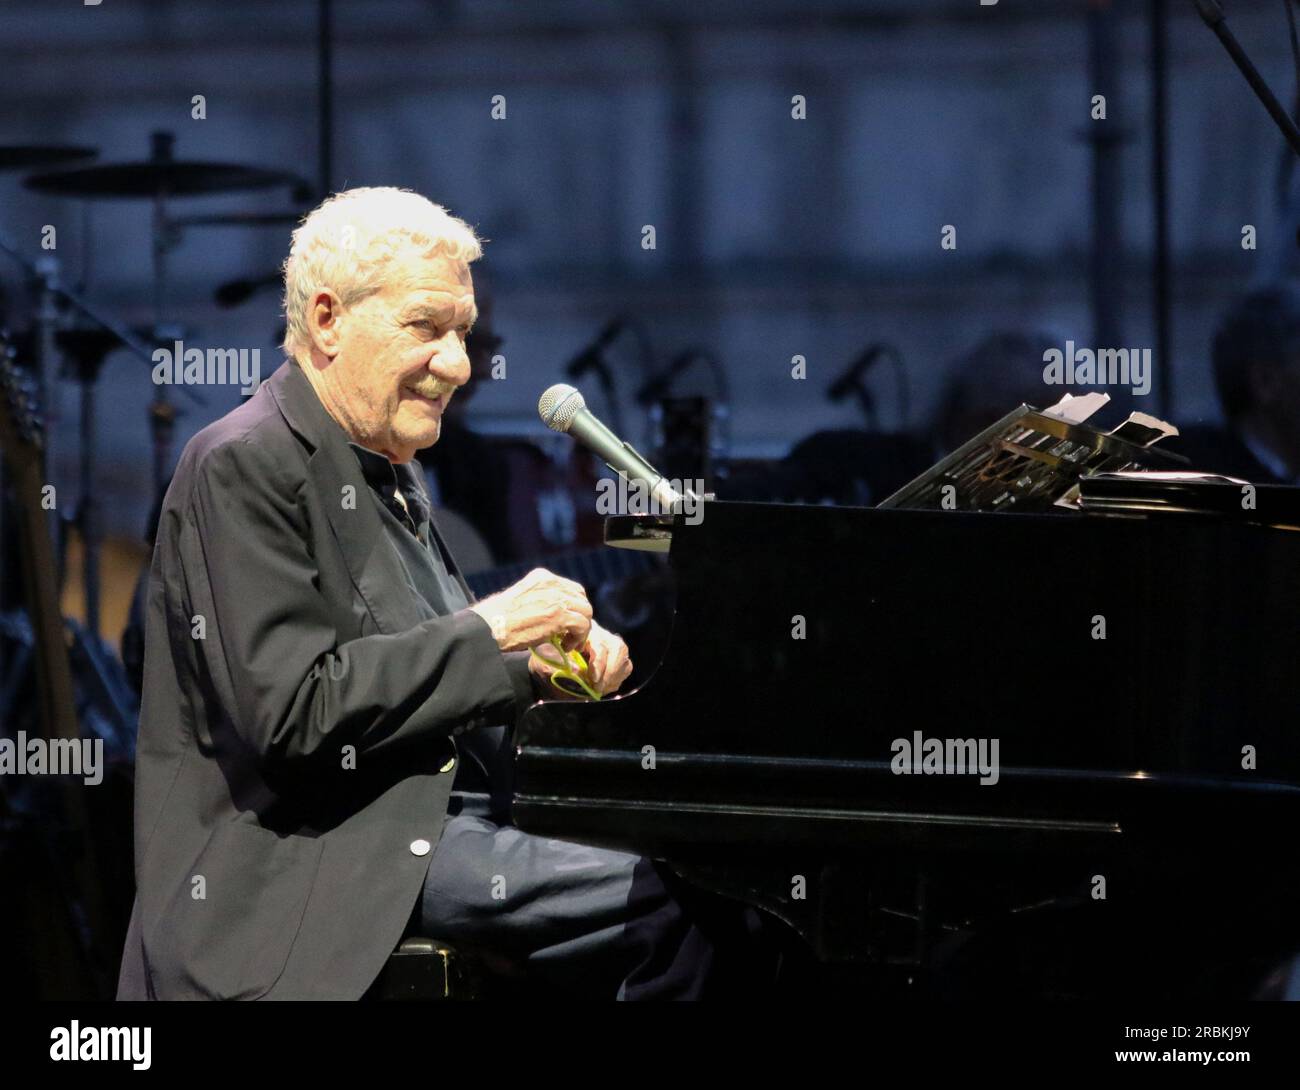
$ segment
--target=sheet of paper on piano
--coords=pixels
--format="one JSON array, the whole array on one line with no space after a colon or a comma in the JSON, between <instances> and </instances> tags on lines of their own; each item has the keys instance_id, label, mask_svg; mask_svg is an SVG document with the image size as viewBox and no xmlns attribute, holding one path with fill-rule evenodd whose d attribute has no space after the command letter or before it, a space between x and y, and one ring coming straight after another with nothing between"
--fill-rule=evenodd
<instances>
[{"instance_id":1,"label":"sheet of paper on piano","mask_svg":"<svg viewBox=\"0 0 1300 1090\"><path fill-rule=\"evenodd\" d=\"M1127 420L1113 430L1110 434L1142 446L1151 446L1155 443L1170 436L1176 436L1180 433L1177 427L1148 414L1134 411L1130 414Z\"/></svg>"},{"instance_id":2,"label":"sheet of paper on piano","mask_svg":"<svg viewBox=\"0 0 1300 1090\"><path fill-rule=\"evenodd\" d=\"M1094 392L1078 396L1067 393L1056 403L1042 412L1046 415L1053 416L1072 424L1082 424L1110 401L1109 394Z\"/></svg>"},{"instance_id":3,"label":"sheet of paper on piano","mask_svg":"<svg viewBox=\"0 0 1300 1090\"><path fill-rule=\"evenodd\" d=\"M1142 446L1150 446L1163 439L1180 434L1177 427L1146 413L1133 411L1126 420L1108 434ZM1109 394L1094 392L1078 396L1067 393L1055 404L1042 412L1072 424L1083 424L1110 401Z\"/></svg>"}]
</instances>

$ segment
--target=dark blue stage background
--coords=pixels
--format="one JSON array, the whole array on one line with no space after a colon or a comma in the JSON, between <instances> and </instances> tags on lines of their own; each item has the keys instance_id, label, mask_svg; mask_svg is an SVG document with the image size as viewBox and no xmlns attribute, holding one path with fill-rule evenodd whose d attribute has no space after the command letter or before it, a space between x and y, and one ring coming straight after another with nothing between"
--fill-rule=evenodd
<instances>
[{"instance_id":1,"label":"dark blue stage background","mask_svg":"<svg viewBox=\"0 0 1300 1090\"><path fill-rule=\"evenodd\" d=\"M34 263L143 340L259 355L262 378L281 364L279 271L295 220L330 192L358 186L409 186L470 222L488 243L474 274L502 373L476 380L459 450L495 451L530 478L494 497L477 457L462 457L460 510L500 559L529 564L583 543L595 471L573 473L573 443L538 423L536 400L604 330L612 399L590 373L576 379L592 407L674 477L701 471L687 441L661 449L662 429L638 390L679 362L672 394L708 398L708 487L722 498L872 505L1022 400L1046 408L1071 387L1044 383L1044 346L1151 354L1150 388L1111 384L1107 429L1138 409L1182 426L1196 468L1300 478L1300 294L1287 318L1288 377L1254 391L1268 452L1232 437L1211 362L1214 334L1242 294L1300 273L1298 159L1189 0L2 0L0 17L0 242L0 313L24 363L36 358L39 300L29 273ZM110 351L96 388L91 486L103 535L99 634L115 657L144 565L156 492L149 407L157 392L148 362L119 347ZM98 156L60 169L147 159L159 133L171 135L174 157L291 172L301 185L166 200L61 196L3 157L24 145L84 145ZM1227 5L1235 33L1285 107L1300 104L1293 30L1280 0L1239 0ZM120 933L131 904L130 758L135 707L123 720L118 781L103 793L107 893ZM65 521L82 494L77 385L66 374L51 380L48 475ZM79 993L74 984L17 973L49 900L6 899L0 888L0 993ZM671 581L660 568L658 584L623 609L634 660L653 669L671 621ZM193 434L240 403L237 383L167 391L180 415L161 478ZM0 620L17 616L14 531L0 509ZM63 614L84 621L79 544L67 534ZM829 397L836 378L873 346L859 396ZM528 532L475 522L491 506L532 518ZM37 870L0 843L0 876ZM0 644L25 650L29 629L5 625ZM90 326L67 308L54 324ZM22 703L0 686L0 713Z\"/></svg>"},{"instance_id":2,"label":"dark blue stage background","mask_svg":"<svg viewBox=\"0 0 1300 1090\"><path fill-rule=\"evenodd\" d=\"M911 395L904 419L895 367L869 372L881 428L927 435L952 361L993 329L1043 329L1059 342L1154 348L1150 3L1032 0L776 0L613 3L590 0L336 0L332 186L407 185L450 207L490 239L482 269L492 284L509 377L478 390L470 423L481 432L537 435L536 396L615 314L640 319L656 367L695 346L717 355L730 383L729 455L777 458L814 429L864 425L854 402L829 403L825 387L866 344L884 340L900 350ZM152 130L174 132L177 156L287 169L319 183L317 2L106 0L98 5L10 2L0 7L2 142L90 144L106 163L147 157ZM1190 3L1167 3L1170 338L1151 393L1135 406L1187 422L1218 419L1208 346L1219 313L1238 292L1295 264L1293 185L1278 186L1281 137ZM44 225L55 225L62 275L113 314L140 327L153 322L148 201L86 201L35 194L15 171L0 175L0 229L35 258ZM278 362L278 294L269 289L228 310L212 298L223 282L272 274L285 255L290 225L185 228L171 256L165 317L184 326L187 345L261 348L264 374ZM140 535L149 510L148 369L117 351L101 381L98 475L108 535ZM1234 29L1284 102L1295 85L1281 5L1238 1L1230 7ZM632 395L647 366L645 345L629 334L610 349L631 439L646 438ZM291 206L285 191L175 201L174 215L277 211ZM1101 217L1115 232L1092 275L1094 149L1116 181ZM228 386L180 419L176 447L239 399ZM27 305L16 266L0 263L11 325L23 326ZM74 481L76 444L56 441L58 480ZM697 365L677 389L712 393L713 377ZM59 406L70 432L76 404L66 385ZM1107 93L1107 120L1091 119L1091 96ZM793 356L807 359L807 381L790 381ZM1257 227L1258 249L1242 250L1244 224ZM941 230L956 227L956 250L941 249ZM643 226L656 227L656 249L642 248ZM806 119L792 118L795 95L806 99ZM194 119L193 96L204 95L206 118ZM493 96L504 96L506 117L493 118Z\"/></svg>"}]
</instances>

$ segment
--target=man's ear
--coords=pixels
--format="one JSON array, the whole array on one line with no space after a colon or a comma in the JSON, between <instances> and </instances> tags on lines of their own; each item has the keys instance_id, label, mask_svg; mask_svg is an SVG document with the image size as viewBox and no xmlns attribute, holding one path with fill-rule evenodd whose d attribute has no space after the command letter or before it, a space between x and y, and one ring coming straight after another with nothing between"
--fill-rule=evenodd
<instances>
[{"instance_id":1,"label":"man's ear","mask_svg":"<svg viewBox=\"0 0 1300 1090\"><path fill-rule=\"evenodd\" d=\"M307 318L308 331L314 349L329 359L333 359L339 352L340 330L343 308L339 296L330 289L320 289L315 294L308 309Z\"/></svg>"}]
</instances>

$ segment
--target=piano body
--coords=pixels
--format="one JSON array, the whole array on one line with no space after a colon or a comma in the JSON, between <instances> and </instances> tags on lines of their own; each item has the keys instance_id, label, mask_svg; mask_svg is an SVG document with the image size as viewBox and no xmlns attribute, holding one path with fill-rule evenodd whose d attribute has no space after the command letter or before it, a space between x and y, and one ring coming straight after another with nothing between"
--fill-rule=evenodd
<instances>
[{"instance_id":1,"label":"piano body","mask_svg":"<svg viewBox=\"0 0 1300 1090\"><path fill-rule=\"evenodd\" d=\"M912 985L933 977L952 950L980 942L982 974L1074 950L1073 981L1044 984L1049 994L1079 995L1136 982L1185 994L1192 978L1217 995L1300 947L1295 836L1300 829L1300 668L1300 532L1232 518L840 508L708 501L695 526L678 516L613 516L605 529L609 544L667 550L677 589L672 635L658 668L636 690L596 703L545 701L528 710L516 731L514 821L526 831L644 854L665 861L692 884L753 905L785 922L815 965L885 968ZM896 771L902 741L997 740L998 775Z\"/></svg>"}]
</instances>

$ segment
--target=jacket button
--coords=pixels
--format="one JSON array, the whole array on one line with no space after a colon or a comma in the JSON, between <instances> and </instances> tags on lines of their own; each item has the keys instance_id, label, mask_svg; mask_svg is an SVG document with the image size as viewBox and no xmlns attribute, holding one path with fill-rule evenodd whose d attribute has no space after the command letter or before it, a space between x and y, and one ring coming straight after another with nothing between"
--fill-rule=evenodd
<instances>
[{"instance_id":1,"label":"jacket button","mask_svg":"<svg viewBox=\"0 0 1300 1090\"><path fill-rule=\"evenodd\" d=\"M439 770L440 773L446 773L452 770L455 764L456 759L453 755Z\"/></svg>"},{"instance_id":2,"label":"jacket button","mask_svg":"<svg viewBox=\"0 0 1300 1090\"><path fill-rule=\"evenodd\" d=\"M430 841L422 838L414 841L410 844L410 850L413 855L418 856L423 856L428 854L431 849Z\"/></svg>"}]
</instances>

